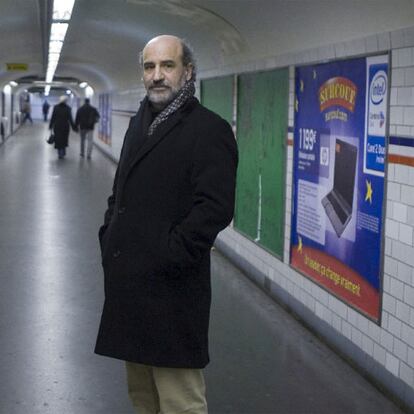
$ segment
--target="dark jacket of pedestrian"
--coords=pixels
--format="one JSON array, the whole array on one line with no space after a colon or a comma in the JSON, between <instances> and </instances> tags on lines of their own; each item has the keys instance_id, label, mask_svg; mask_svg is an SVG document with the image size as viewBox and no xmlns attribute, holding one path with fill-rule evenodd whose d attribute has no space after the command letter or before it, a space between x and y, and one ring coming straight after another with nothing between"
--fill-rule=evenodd
<instances>
[{"instance_id":1,"label":"dark jacket of pedestrian","mask_svg":"<svg viewBox=\"0 0 414 414\"><path fill-rule=\"evenodd\" d=\"M46 116L48 115L49 110L50 106L48 102L46 100L43 104L42 109L43 114Z\"/></svg>"},{"instance_id":2,"label":"dark jacket of pedestrian","mask_svg":"<svg viewBox=\"0 0 414 414\"><path fill-rule=\"evenodd\" d=\"M95 352L115 358L154 366L184 368L204 368L208 362L208 331L211 296L210 275L210 250L217 234L229 224L233 216L237 159L237 147L231 128L227 122L201 105L196 98L192 98L165 121L158 126L150 137L146 138L141 126L145 124L146 98L143 102L137 115L132 118L126 134L113 188L113 193L108 200L108 207L100 234L105 283L105 302Z\"/></svg>"},{"instance_id":3,"label":"dark jacket of pedestrian","mask_svg":"<svg viewBox=\"0 0 414 414\"><path fill-rule=\"evenodd\" d=\"M68 142L70 127L74 130L76 130L75 124L74 124L71 111L71 107L69 106L64 101L54 106L54 107L51 119L49 125L49 129L52 129L55 137L55 141L54 146L57 149L65 148L68 146Z\"/></svg>"},{"instance_id":4,"label":"dark jacket of pedestrian","mask_svg":"<svg viewBox=\"0 0 414 414\"><path fill-rule=\"evenodd\" d=\"M82 130L93 130L95 125L99 120L100 116L96 108L91 105L87 102L79 108L76 114L75 122L76 126Z\"/></svg>"}]
</instances>

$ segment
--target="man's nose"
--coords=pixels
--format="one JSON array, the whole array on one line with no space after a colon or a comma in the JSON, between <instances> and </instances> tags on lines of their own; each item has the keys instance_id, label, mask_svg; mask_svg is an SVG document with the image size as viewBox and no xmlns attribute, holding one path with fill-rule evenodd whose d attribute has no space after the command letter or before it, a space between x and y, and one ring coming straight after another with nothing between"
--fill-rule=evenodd
<instances>
[{"instance_id":1,"label":"man's nose","mask_svg":"<svg viewBox=\"0 0 414 414\"><path fill-rule=\"evenodd\" d=\"M153 80L155 81L159 81L164 79L164 75L162 70L160 66L156 65L154 71L154 75Z\"/></svg>"}]
</instances>

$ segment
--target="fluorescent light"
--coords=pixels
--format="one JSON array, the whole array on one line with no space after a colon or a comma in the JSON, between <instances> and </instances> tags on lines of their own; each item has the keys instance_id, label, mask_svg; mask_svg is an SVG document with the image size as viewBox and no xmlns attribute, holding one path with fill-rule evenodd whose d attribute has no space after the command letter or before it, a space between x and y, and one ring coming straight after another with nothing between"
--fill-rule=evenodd
<instances>
[{"instance_id":1,"label":"fluorescent light","mask_svg":"<svg viewBox=\"0 0 414 414\"><path fill-rule=\"evenodd\" d=\"M50 40L53 41L63 41L65 37L68 27L68 23L52 23L51 28Z\"/></svg>"},{"instance_id":2,"label":"fluorescent light","mask_svg":"<svg viewBox=\"0 0 414 414\"><path fill-rule=\"evenodd\" d=\"M51 83L53 80L54 72L48 72L46 76L46 83Z\"/></svg>"},{"instance_id":3,"label":"fluorescent light","mask_svg":"<svg viewBox=\"0 0 414 414\"><path fill-rule=\"evenodd\" d=\"M9 84L6 84L3 89L3 92L6 94L11 94L12 88Z\"/></svg>"},{"instance_id":4,"label":"fluorescent light","mask_svg":"<svg viewBox=\"0 0 414 414\"><path fill-rule=\"evenodd\" d=\"M91 97L94 95L94 91L92 87L91 86L87 86L85 90L85 93L86 97L90 98Z\"/></svg>"},{"instance_id":5,"label":"fluorescent light","mask_svg":"<svg viewBox=\"0 0 414 414\"><path fill-rule=\"evenodd\" d=\"M66 94L69 95L71 94L71 90L67 89L69 90L66 90Z\"/></svg>"},{"instance_id":6,"label":"fluorescent light","mask_svg":"<svg viewBox=\"0 0 414 414\"><path fill-rule=\"evenodd\" d=\"M55 72L55 70L49 70L46 75L46 83L51 83L53 81L53 77Z\"/></svg>"},{"instance_id":7,"label":"fluorescent light","mask_svg":"<svg viewBox=\"0 0 414 414\"><path fill-rule=\"evenodd\" d=\"M86 88L88 85L88 83L86 82L81 82L79 85L80 88Z\"/></svg>"},{"instance_id":8,"label":"fluorescent light","mask_svg":"<svg viewBox=\"0 0 414 414\"><path fill-rule=\"evenodd\" d=\"M53 11L53 20L70 20L74 3L75 0L54 0Z\"/></svg>"},{"instance_id":9,"label":"fluorescent light","mask_svg":"<svg viewBox=\"0 0 414 414\"><path fill-rule=\"evenodd\" d=\"M46 83L51 83L53 79L60 57L60 53L62 49L64 40L68 29L68 21L70 20L75 0L53 0L53 9L51 31L50 31L48 63L46 77L45 79ZM50 91L50 85L45 87L45 95L47 96Z\"/></svg>"},{"instance_id":10,"label":"fluorescent light","mask_svg":"<svg viewBox=\"0 0 414 414\"><path fill-rule=\"evenodd\" d=\"M61 41L50 41L49 44L49 53L60 53L63 45L63 42Z\"/></svg>"},{"instance_id":11,"label":"fluorescent light","mask_svg":"<svg viewBox=\"0 0 414 414\"><path fill-rule=\"evenodd\" d=\"M16 87L18 84L18 83L14 81L10 81L9 83L12 87Z\"/></svg>"},{"instance_id":12,"label":"fluorescent light","mask_svg":"<svg viewBox=\"0 0 414 414\"><path fill-rule=\"evenodd\" d=\"M49 53L48 60L49 64L51 62L58 62L60 57L60 54L58 53Z\"/></svg>"},{"instance_id":13,"label":"fluorescent light","mask_svg":"<svg viewBox=\"0 0 414 414\"><path fill-rule=\"evenodd\" d=\"M48 65L48 71L51 71L56 69L58 62L59 61L50 61Z\"/></svg>"}]
</instances>

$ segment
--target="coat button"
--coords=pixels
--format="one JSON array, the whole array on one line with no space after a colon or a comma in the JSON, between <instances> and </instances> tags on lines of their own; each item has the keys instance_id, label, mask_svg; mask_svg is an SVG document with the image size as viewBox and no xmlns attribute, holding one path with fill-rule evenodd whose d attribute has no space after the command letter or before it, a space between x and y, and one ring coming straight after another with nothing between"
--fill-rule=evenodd
<instances>
[{"instance_id":1,"label":"coat button","mask_svg":"<svg viewBox=\"0 0 414 414\"><path fill-rule=\"evenodd\" d=\"M121 253L120 250L115 250L117 251L113 252L113 257L115 258L119 257Z\"/></svg>"},{"instance_id":2,"label":"coat button","mask_svg":"<svg viewBox=\"0 0 414 414\"><path fill-rule=\"evenodd\" d=\"M118 211L119 214L123 214L125 211L125 207L120 207Z\"/></svg>"}]
</instances>

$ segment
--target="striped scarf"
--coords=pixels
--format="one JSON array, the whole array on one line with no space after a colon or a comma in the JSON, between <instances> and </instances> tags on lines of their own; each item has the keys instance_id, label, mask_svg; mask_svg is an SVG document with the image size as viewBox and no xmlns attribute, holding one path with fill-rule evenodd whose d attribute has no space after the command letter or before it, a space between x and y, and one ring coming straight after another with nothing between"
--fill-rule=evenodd
<instances>
[{"instance_id":1,"label":"striped scarf","mask_svg":"<svg viewBox=\"0 0 414 414\"><path fill-rule=\"evenodd\" d=\"M194 81L190 80L185 82L184 86L181 88L176 97L168 106L157 115L151 124L148 130L148 136L151 136L154 132L154 130L172 114L178 110L182 106L194 95L195 91Z\"/></svg>"}]
</instances>

